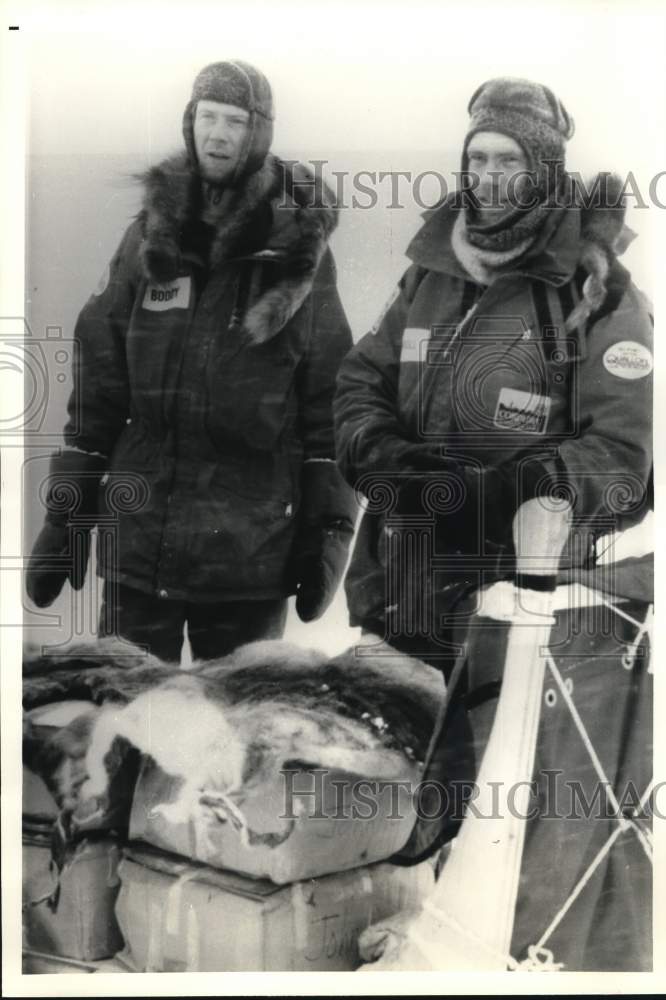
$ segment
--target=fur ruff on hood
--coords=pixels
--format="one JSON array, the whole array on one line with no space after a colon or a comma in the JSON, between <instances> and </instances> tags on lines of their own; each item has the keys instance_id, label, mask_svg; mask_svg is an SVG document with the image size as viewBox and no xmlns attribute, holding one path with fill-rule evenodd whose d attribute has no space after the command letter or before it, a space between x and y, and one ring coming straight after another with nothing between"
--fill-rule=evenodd
<instances>
[{"instance_id":1,"label":"fur ruff on hood","mask_svg":"<svg viewBox=\"0 0 666 1000\"><path fill-rule=\"evenodd\" d=\"M618 258L637 235L625 223L626 206L623 196L623 181L617 174L598 174L593 181L595 185L605 179L604 202L593 206L581 205L581 238L580 265L589 273L583 285L581 299L567 319L566 328L570 332L583 323L602 306L609 290L610 279Z\"/></svg>"},{"instance_id":2,"label":"fur ruff on hood","mask_svg":"<svg viewBox=\"0 0 666 1000\"><path fill-rule=\"evenodd\" d=\"M276 261L276 281L268 286L242 319L242 329L255 344L264 343L280 331L299 309L311 291L315 275L331 234L337 225L337 212L332 191L304 165L286 163L269 154L259 170L250 175L240 187L226 190L227 206L223 217L217 225L210 249L210 268L246 256ZM181 267L181 236L183 228L197 210L199 176L191 170L186 153L179 153L152 167L140 177L145 186L142 218L144 237L140 251L141 264L148 279L160 285L174 280ZM262 245L247 249L248 234L254 226L259 228L268 211L271 220L269 232Z\"/></svg>"}]
</instances>

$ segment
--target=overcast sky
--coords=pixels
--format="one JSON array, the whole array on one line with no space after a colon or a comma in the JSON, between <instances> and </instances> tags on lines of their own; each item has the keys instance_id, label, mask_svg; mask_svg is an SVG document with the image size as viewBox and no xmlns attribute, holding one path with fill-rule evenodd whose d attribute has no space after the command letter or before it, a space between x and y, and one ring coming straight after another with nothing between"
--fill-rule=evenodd
<instances>
[{"instance_id":1,"label":"overcast sky","mask_svg":"<svg viewBox=\"0 0 666 1000\"><path fill-rule=\"evenodd\" d=\"M417 1L413 2L262 3L255 0L180 3L120 2L110 5L89 1L84 4L30 5L20 24L28 55L28 152L41 156L64 154L122 154L148 163L181 146L181 117L196 72L208 62L237 57L259 65L272 83L276 107L275 152L287 158L330 158L334 168L351 169L352 153L370 153L360 161L353 157L354 169L424 169L414 151L432 151L424 163L452 180L450 172L459 169L459 154L468 119L466 102L481 82L495 75L525 76L547 84L558 94L576 121L576 133L568 148L568 166L587 176L599 170L633 171L645 199L651 178L664 167L664 21L656 19L660 4L612 2L484 4ZM656 212L637 211L630 196L627 222L641 235L624 259L640 285L651 295L657 282L652 226ZM393 217L397 241L404 240L406 220ZM656 190L666 205L666 175ZM391 190L387 184L377 190L388 205Z\"/></svg>"},{"instance_id":2,"label":"overcast sky","mask_svg":"<svg viewBox=\"0 0 666 1000\"><path fill-rule=\"evenodd\" d=\"M458 143L465 129L467 99L480 82L495 75L527 76L550 85L577 119L577 134L570 146L571 158L584 166L642 169L658 155L656 149L663 82L663 36L645 5L616 3L455 5L439 2L302 4L234 2L171 4L164 0L158 4L86 3L77 14L75 5L59 4L30 25L32 126L31 146L34 153L160 151L178 140L181 114L195 73L206 63L228 57L242 58L261 66L273 85L277 105L276 148L394 149L404 145L422 149Z\"/></svg>"}]
</instances>

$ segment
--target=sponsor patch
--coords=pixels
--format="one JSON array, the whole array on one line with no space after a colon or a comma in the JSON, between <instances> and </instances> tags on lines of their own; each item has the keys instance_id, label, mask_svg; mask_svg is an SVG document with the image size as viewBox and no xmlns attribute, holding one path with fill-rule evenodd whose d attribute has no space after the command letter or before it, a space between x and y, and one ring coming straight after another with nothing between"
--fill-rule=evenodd
<instances>
[{"instance_id":1,"label":"sponsor patch","mask_svg":"<svg viewBox=\"0 0 666 1000\"><path fill-rule=\"evenodd\" d=\"M427 343L431 335L431 330L426 328L415 328L407 327L403 332L400 362L419 362L423 356L421 345Z\"/></svg>"},{"instance_id":2,"label":"sponsor patch","mask_svg":"<svg viewBox=\"0 0 666 1000\"><path fill-rule=\"evenodd\" d=\"M101 296L108 286L110 279L110 265L107 264L105 270L101 276L93 293L96 296Z\"/></svg>"},{"instance_id":3,"label":"sponsor patch","mask_svg":"<svg viewBox=\"0 0 666 1000\"><path fill-rule=\"evenodd\" d=\"M621 341L608 348L603 356L603 364L606 370L617 377L629 380L635 380L646 376L651 373L653 366L652 354L646 346L634 341Z\"/></svg>"},{"instance_id":4,"label":"sponsor patch","mask_svg":"<svg viewBox=\"0 0 666 1000\"><path fill-rule=\"evenodd\" d=\"M164 311L172 309L185 309L189 307L191 288L191 277L183 276L168 284L163 285L149 284L146 289L142 305L143 309L153 311Z\"/></svg>"},{"instance_id":5,"label":"sponsor patch","mask_svg":"<svg viewBox=\"0 0 666 1000\"><path fill-rule=\"evenodd\" d=\"M544 434L546 429L551 403L551 398L510 388L501 388L494 417L494 425L502 430L519 431L525 433Z\"/></svg>"}]
</instances>

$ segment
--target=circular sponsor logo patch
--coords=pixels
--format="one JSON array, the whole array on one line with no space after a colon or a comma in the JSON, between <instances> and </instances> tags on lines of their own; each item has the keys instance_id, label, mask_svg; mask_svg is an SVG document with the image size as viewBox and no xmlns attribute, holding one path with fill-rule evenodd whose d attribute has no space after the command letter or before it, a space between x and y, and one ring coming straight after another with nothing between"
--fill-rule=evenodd
<instances>
[{"instance_id":1,"label":"circular sponsor logo patch","mask_svg":"<svg viewBox=\"0 0 666 1000\"><path fill-rule=\"evenodd\" d=\"M651 351L645 346L635 341L621 341L608 348L603 356L603 364L607 371L616 376L625 379L632 380L647 376L653 370L653 361Z\"/></svg>"}]
</instances>

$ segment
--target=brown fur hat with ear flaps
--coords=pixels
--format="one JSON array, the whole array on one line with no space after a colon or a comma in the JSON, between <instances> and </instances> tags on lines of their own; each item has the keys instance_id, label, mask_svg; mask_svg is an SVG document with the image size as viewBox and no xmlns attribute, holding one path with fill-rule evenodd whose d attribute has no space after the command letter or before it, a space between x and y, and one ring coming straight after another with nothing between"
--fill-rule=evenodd
<instances>
[{"instance_id":1,"label":"brown fur hat with ear flaps","mask_svg":"<svg viewBox=\"0 0 666 1000\"><path fill-rule=\"evenodd\" d=\"M547 86L526 80L507 77L488 80L475 91L468 104L470 122L463 149L463 171L467 171L467 147L471 138L479 132L498 132L509 136L519 143L528 157L530 169L542 174L544 161L564 162L566 141L574 135L574 121L562 103Z\"/></svg>"},{"instance_id":2,"label":"brown fur hat with ear flaps","mask_svg":"<svg viewBox=\"0 0 666 1000\"><path fill-rule=\"evenodd\" d=\"M197 103L201 100L210 100L239 107L249 112L250 117L245 147L232 182L235 185L260 168L269 152L273 137L274 108L271 88L267 79L258 69L240 60L229 60L208 65L195 78L191 98L185 109L183 117L183 135L190 165L194 170L198 170L198 160L194 144L193 127Z\"/></svg>"}]
</instances>

